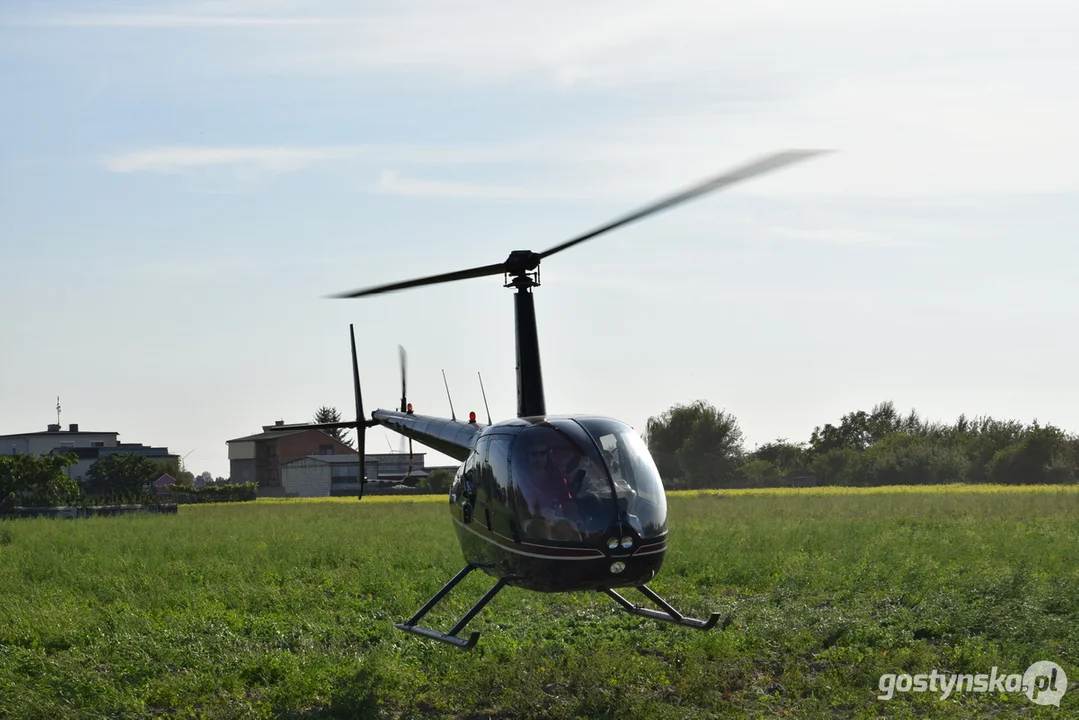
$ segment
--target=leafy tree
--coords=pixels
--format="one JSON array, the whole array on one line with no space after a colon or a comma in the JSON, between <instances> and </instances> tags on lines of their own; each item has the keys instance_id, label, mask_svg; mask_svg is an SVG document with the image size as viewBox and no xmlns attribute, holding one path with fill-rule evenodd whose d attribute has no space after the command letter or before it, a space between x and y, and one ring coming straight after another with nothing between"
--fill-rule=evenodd
<instances>
[{"instance_id":1,"label":"leafy tree","mask_svg":"<svg viewBox=\"0 0 1079 720\"><path fill-rule=\"evenodd\" d=\"M178 458L170 458L163 461L159 461L160 471L158 478L162 474L168 474L176 480L179 485L192 486L194 481L194 475L190 471L182 470Z\"/></svg>"},{"instance_id":2,"label":"leafy tree","mask_svg":"<svg viewBox=\"0 0 1079 720\"><path fill-rule=\"evenodd\" d=\"M44 506L65 505L77 501L80 494L78 484L67 475L66 468L76 463L79 459L73 454L37 456L26 454L0 455L0 498L4 499L9 507L21 502Z\"/></svg>"},{"instance_id":3,"label":"leafy tree","mask_svg":"<svg viewBox=\"0 0 1079 720\"><path fill-rule=\"evenodd\" d=\"M1001 421L988 416L983 416L967 419L965 415L961 415L955 424L948 431L949 437L968 459L967 479L971 482L985 482L989 480L989 465L999 452L1020 441L1029 429L1017 421Z\"/></svg>"},{"instance_id":4,"label":"leafy tree","mask_svg":"<svg viewBox=\"0 0 1079 720\"><path fill-rule=\"evenodd\" d=\"M820 484L831 485L849 486L863 484L863 477L861 471L862 454L850 447L843 447L820 452L814 453L810 463L810 469Z\"/></svg>"},{"instance_id":5,"label":"leafy tree","mask_svg":"<svg viewBox=\"0 0 1079 720\"><path fill-rule=\"evenodd\" d=\"M115 453L104 456L93 463L87 472L86 478L88 489L91 493L130 500L143 500L152 493L152 482L163 474L162 465L144 456L126 453Z\"/></svg>"},{"instance_id":6,"label":"leafy tree","mask_svg":"<svg viewBox=\"0 0 1079 720\"><path fill-rule=\"evenodd\" d=\"M684 478L686 487L693 488L717 487L732 484L737 477L737 470L743 461L742 434L733 415L719 410L701 399L689 405L676 404L658 417L649 417L646 430L646 441L661 474L666 479Z\"/></svg>"},{"instance_id":7,"label":"leafy tree","mask_svg":"<svg viewBox=\"0 0 1079 720\"><path fill-rule=\"evenodd\" d=\"M748 455L748 461L764 461L774 467L781 477L789 477L808 473L810 457L807 448L802 444L791 443L784 439L777 439L776 441L762 445Z\"/></svg>"},{"instance_id":8,"label":"leafy tree","mask_svg":"<svg viewBox=\"0 0 1079 720\"><path fill-rule=\"evenodd\" d=\"M433 493L448 493L453 480L455 476L454 472L446 468L439 468L431 472L429 476L422 478L417 482L416 487L423 490Z\"/></svg>"},{"instance_id":9,"label":"leafy tree","mask_svg":"<svg viewBox=\"0 0 1079 720\"><path fill-rule=\"evenodd\" d=\"M969 461L958 448L948 442L931 436L904 432L896 432L882 438L866 451L861 458L862 481L871 485L892 485L941 484L965 481Z\"/></svg>"},{"instance_id":10,"label":"leafy tree","mask_svg":"<svg viewBox=\"0 0 1079 720\"><path fill-rule=\"evenodd\" d=\"M758 487L777 482L781 478L781 473L778 467L773 462L763 459L750 459L739 468L739 474L749 485Z\"/></svg>"},{"instance_id":11,"label":"leafy tree","mask_svg":"<svg viewBox=\"0 0 1079 720\"><path fill-rule=\"evenodd\" d=\"M1036 423L1017 441L998 451L987 465L986 470L989 480L995 483L1022 484L1036 484L1074 481L1076 467L1075 446L1062 431L1052 426L1040 427Z\"/></svg>"},{"instance_id":12,"label":"leafy tree","mask_svg":"<svg viewBox=\"0 0 1079 720\"><path fill-rule=\"evenodd\" d=\"M340 413L335 407L323 406L317 410L313 420L317 424L342 422L342 418ZM321 430L330 435L339 441L351 448L355 447L352 439L346 437L342 428L325 428Z\"/></svg>"},{"instance_id":13,"label":"leafy tree","mask_svg":"<svg viewBox=\"0 0 1079 720\"><path fill-rule=\"evenodd\" d=\"M928 422L920 418L913 409L908 416L901 416L890 400L877 404L869 413L861 410L843 416L838 427L830 424L814 429L809 442L811 450L815 453L823 453L838 449L851 449L859 452L863 451L889 434L900 432L926 434L931 428Z\"/></svg>"}]
</instances>

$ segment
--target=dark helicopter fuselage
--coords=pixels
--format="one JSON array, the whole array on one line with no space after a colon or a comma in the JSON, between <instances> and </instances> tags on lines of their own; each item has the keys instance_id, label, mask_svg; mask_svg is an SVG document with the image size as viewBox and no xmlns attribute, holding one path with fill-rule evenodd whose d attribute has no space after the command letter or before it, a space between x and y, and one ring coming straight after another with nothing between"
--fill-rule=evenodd
<instances>
[{"instance_id":1,"label":"dark helicopter fuselage","mask_svg":"<svg viewBox=\"0 0 1079 720\"><path fill-rule=\"evenodd\" d=\"M667 505L661 480L643 441L631 427L617 420L593 416L516 418L484 427L472 423L380 410L373 413L384 425L441 449L462 460L449 493L450 514L466 561L511 585L543 593L639 586L651 580L662 566L667 540Z\"/></svg>"}]
</instances>

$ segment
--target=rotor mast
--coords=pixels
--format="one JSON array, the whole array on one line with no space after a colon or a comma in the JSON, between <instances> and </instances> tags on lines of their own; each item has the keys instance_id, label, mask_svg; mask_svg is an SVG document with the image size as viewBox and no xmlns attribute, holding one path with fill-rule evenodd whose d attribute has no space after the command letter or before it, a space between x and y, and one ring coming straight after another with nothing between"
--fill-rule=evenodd
<instances>
[{"instance_id":1,"label":"rotor mast","mask_svg":"<svg viewBox=\"0 0 1079 720\"><path fill-rule=\"evenodd\" d=\"M514 296L515 316L517 394L517 417L545 416L546 411L535 309L533 287L539 286L539 255L530 251L514 251L506 261L506 286L517 289Z\"/></svg>"}]
</instances>

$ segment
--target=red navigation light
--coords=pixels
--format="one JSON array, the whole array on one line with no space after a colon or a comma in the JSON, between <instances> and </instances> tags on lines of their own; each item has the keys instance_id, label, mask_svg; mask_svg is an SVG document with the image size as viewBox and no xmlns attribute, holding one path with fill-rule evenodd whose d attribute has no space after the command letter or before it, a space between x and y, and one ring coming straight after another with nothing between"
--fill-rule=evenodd
<instances>
[{"instance_id":1,"label":"red navigation light","mask_svg":"<svg viewBox=\"0 0 1079 720\"><path fill-rule=\"evenodd\" d=\"M412 415L413 411L413 407L412 403L408 403L407 406L407 413Z\"/></svg>"},{"instance_id":2,"label":"red navigation light","mask_svg":"<svg viewBox=\"0 0 1079 720\"><path fill-rule=\"evenodd\" d=\"M472 423L476 423L476 414L474 411L470 411L469 416L469 422Z\"/></svg>"}]
</instances>

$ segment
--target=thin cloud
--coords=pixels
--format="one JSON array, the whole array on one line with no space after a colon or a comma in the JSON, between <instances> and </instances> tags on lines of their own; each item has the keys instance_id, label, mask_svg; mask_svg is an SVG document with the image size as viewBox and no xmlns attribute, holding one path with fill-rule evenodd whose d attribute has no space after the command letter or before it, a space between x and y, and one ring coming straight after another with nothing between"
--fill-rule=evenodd
<instances>
[{"instance_id":1,"label":"thin cloud","mask_svg":"<svg viewBox=\"0 0 1079 720\"><path fill-rule=\"evenodd\" d=\"M355 157L362 151L358 148L346 147L269 147L254 148L222 147L182 147L161 147L106 156L101 161L102 165L111 172L124 174L145 172L166 174L182 172L194 169L228 166L244 166L270 173L294 172L308 167L315 163L336 160L343 160Z\"/></svg>"},{"instance_id":2,"label":"thin cloud","mask_svg":"<svg viewBox=\"0 0 1079 720\"><path fill-rule=\"evenodd\" d=\"M394 171L382 171L377 188L379 192L387 194L414 197L517 199L543 199L568 197L562 193L550 192L509 185L483 185L438 181L405 177Z\"/></svg>"},{"instance_id":3,"label":"thin cloud","mask_svg":"<svg viewBox=\"0 0 1079 720\"><path fill-rule=\"evenodd\" d=\"M115 14L93 15L69 14L42 18L27 19L17 23L25 25L84 28L205 28L335 26L363 22L366 18L348 17L284 17L171 15L167 14Z\"/></svg>"},{"instance_id":4,"label":"thin cloud","mask_svg":"<svg viewBox=\"0 0 1079 720\"><path fill-rule=\"evenodd\" d=\"M794 227L773 226L766 228L769 233L780 237L820 244L854 247L888 248L901 249L930 248L930 244L918 240L908 239L901 240L896 238L864 231L837 228L823 229L799 228Z\"/></svg>"},{"instance_id":5,"label":"thin cloud","mask_svg":"<svg viewBox=\"0 0 1079 720\"><path fill-rule=\"evenodd\" d=\"M254 28L339 26L361 22L368 19L351 13L341 14L333 11L333 7L322 4L292 0L264 0L258 3L245 0L215 0L211 2L184 0L156 0L153 12L147 12L145 5L117 2L104 2L99 0L95 3L98 13L61 12L30 15L7 20L6 24L97 29L112 28L228 28L247 27Z\"/></svg>"},{"instance_id":6,"label":"thin cloud","mask_svg":"<svg viewBox=\"0 0 1079 720\"><path fill-rule=\"evenodd\" d=\"M228 167L246 168L269 173L284 173L300 171L321 163L365 160L372 162L399 162L435 165L458 165L503 163L526 160L537 155L526 146L508 147L427 146L417 145L343 145L337 146L221 147L191 146L162 146L105 155L99 159L102 167L113 173L152 173L169 174L201 169Z\"/></svg>"}]
</instances>

